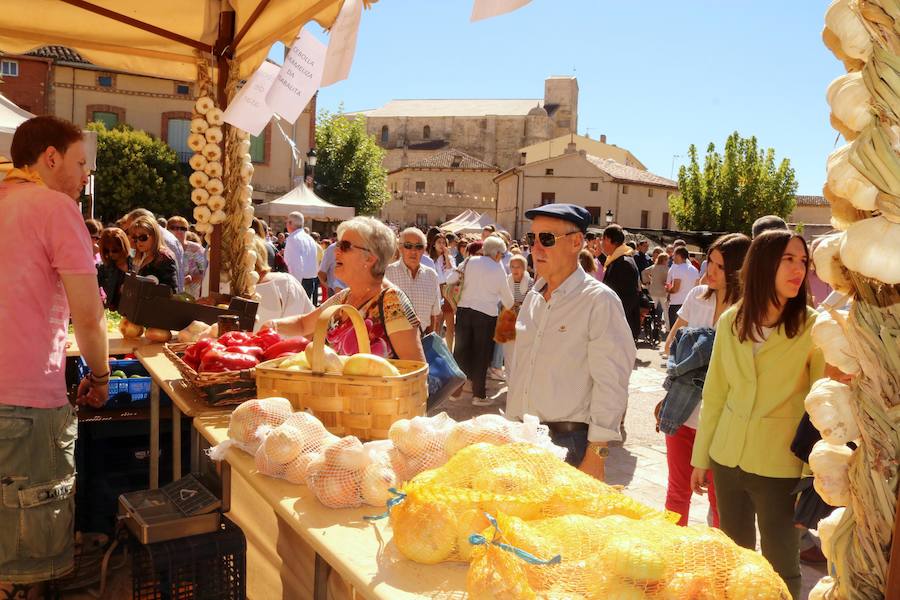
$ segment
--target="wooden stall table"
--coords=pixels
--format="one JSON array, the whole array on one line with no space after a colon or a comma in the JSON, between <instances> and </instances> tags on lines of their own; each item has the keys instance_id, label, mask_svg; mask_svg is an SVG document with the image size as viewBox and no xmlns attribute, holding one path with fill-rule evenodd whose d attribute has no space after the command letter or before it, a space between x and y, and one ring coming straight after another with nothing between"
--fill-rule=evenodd
<instances>
[{"instance_id":1,"label":"wooden stall table","mask_svg":"<svg viewBox=\"0 0 900 600\"><path fill-rule=\"evenodd\" d=\"M453 600L465 598L465 582L468 564L448 562L430 566L416 563L403 557L391 542L392 532L386 519L370 522L362 517L383 512L379 508L367 506L356 509L330 509L319 503L308 487L258 474L252 456L236 448L230 448L221 466L229 517L242 528L247 540L247 591L250 599L299 598L354 597L339 585L327 590L329 575L334 570L355 592L355 597L373 600L397 600L426 597ZM227 439L228 417L221 415L194 418L193 426L211 446Z\"/></svg>"},{"instance_id":2,"label":"wooden stall table","mask_svg":"<svg viewBox=\"0 0 900 600\"><path fill-rule=\"evenodd\" d=\"M210 406L184 381L180 372L165 353L163 344L150 344L136 349L135 354L152 379L150 403L150 420L151 424L150 443L150 480L149 487L153 489L159 487L159 440L160 418L160 390L164 390L171 400L172 425L173 481L181 478L181 415L193 418L199 416L228 414L233 410L234 406ZM199 459L199 442L196 429L191 428L191 463L193 471Z\"/></svg>"},{"instance_id":3,"label":"wooden stall table","mask_svg":"<svg viewBox=\"0 0 900 600\"><path fill-rule=\"evenodd\" d=\"M144 337L134 338L124 338L120 331L116 330L108 333L109 355L112 356L129 354L134 353L139 348L153 344L153 342ZM67 339L66 357L75 357L80 356L80 351L73 333L69 333Z\"/></svg>"}]
</instances>

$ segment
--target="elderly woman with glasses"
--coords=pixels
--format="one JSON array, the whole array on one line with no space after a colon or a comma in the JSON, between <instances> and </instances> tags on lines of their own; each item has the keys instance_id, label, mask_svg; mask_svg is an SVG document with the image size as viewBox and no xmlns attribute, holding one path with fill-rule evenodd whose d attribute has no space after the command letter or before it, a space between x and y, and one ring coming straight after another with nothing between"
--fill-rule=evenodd
<instances>
[{"instance_id":1,"label":"elderly woman with glasses","mask_svg":"<svg viewBox=\"0 0 900 600\"><path fill-rule=\"evenodd\" d=\"M111 227L102 230L98 236L98 240L101 262L97 265L98 283L103 293L105 307L111 310L117 310L121 294L121 289L125 279L125 275L132 270L132 262L130 256L131 248L127 236L123 230L117 227Z\"/></svg>"},{"instance_id":2,"label":"elderly woman with glasses","mask_svg":"<svg viewBox=\"0 0 900 600\"><path fill-rule=\"evenodd\" d=\"M397 244L395 233L383 223L371 217L356 217L342 223L337 230L338 240L335 247L335 276L347 285L317 309L304 315L275 319L262 325L287 336L311 336L322 310L334 304L348 304L356 308L371 325L368 331L373 354L396 359L425 361L419 334L420 323L408 297L384 278L386 267L394 260ZM329 323L327 343L340 354L355 354L358 350L355 334L349 319L340 314Z\"/></svg>"},{"instance_id":3,"label":"elderly woman with glasses","mask_svg":"<svg viewBox=\"0 0 900 600\"><path fill-rule=\"evenodd\" d=\"M135 255L133 261L133 269L138 275L155 279L158 283L169 286L175 293L177 286L176 282L177 274L177 266L175 257L164 243L159 225L155 219L141 214L131 221L128 232L130 241L135 250Z\"/></svg>"},{"instance_id":4,"label":"elderly woman with glasses","mask_svg":"<svg viewBox=\"0 0 900 600\"><path fill-rule=\"evenodd\" d=\"M184 250L183 260L184 276L184 291L195 297L199 297L204 273L208 265L205 251L201 244L188 239L189 223L183 216L173 216L168 219L167 228L181 244Z\"/></svg>"},{"instance_id":5,"label":"elderly woman with glasses","mask_svg":"<svg viewBox=\"0 0 900 600\"><path fill-rule=\"evenodd\" d=\"M456 334L454 357L470 382L464 388L471 386L473 396L472 404L476 406L489 406L493 401L486 396L486 376L494 351L493 339L498 313L498 306L501 302L505 308L510 308L515 302L508 283L506 272L500 263L506 251L506 244L500 237L491 235L483 240L479 256L473 252L470 244L469 256L447 279L447 284L454 284L462 277L462 288L456 314Z\"/></svg>"}]
</instances>

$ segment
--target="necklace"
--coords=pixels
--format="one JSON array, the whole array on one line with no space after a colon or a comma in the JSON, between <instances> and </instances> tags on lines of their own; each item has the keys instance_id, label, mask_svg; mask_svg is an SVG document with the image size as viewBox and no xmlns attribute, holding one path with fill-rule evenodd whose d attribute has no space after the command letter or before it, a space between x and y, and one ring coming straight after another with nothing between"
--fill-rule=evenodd
<instances>
[{"instance_id":1,"label":"necklace","mask_svg":"<svg viewBox=\"0 0 900 600\"><path fill-rule=\"evenodd\" d=\"M376 292L380 290L380 285L376 288L370 287L364 288L357 296L352 289L346 300L352 305L358 309L360 308L370 301L374 296ZM362 297L362 301L358 300Z\"/></svg>"}]
</instances>

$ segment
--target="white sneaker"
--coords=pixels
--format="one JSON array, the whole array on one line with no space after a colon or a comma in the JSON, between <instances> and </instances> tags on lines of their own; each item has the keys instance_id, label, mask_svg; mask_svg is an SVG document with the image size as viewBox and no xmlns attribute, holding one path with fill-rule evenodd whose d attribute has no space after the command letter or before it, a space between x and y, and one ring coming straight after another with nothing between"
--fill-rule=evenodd
<instances>
[{"instance_id":1,"label":"white sneaker","mask_svg":"<svg viewBox=\"0 0 900 600\"><path fill-rule=\"evenodd\" d=\"M472 402L473 406L489 406L493 404L493 400L488 398L473 397Z\"/></svg>"}]
</instances>

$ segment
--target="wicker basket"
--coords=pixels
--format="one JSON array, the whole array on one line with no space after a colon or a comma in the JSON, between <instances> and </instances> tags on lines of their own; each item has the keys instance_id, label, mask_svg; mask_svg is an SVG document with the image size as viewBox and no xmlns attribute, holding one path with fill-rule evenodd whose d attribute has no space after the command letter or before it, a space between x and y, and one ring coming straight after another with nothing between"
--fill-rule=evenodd
<instances>
[{"instance_id":1,"label":"wicker basket","mask_svg":"<svg viewBox=\"0 0 900 600\"><path fill-rule=\"evenodd\" d=\"M367 332L362 316L354 307L347 305L335 305L322 311L317 323L312 345L311 372L290 371L276 368L280 359L259 364L256 369L257 393L260 398L278 396L288 398L297 410L311 410L333 434L341 436L352 435L364 440L387 438L389 428L397 420L425 414L428 390L427 379L428 368L425 362L402 360L389 360L401 372L400 376L385 377L369 376L349 376L324 373L325 356L324 347L327 327L330 320L337 311L343 311L351 319L361 353L370 353L370 346Z\"/></svg>"},{"instance_id":2,"label":"wicker basket","mask_svg":"<svg viewBox=\"0 0 900 600\"><path fill-rule=\"evenodd\" d=\"M248 369L237 371L199 373L181 359L185 351L192 343L166 343L164 347L165 352L182 374L184 381L204 398L207 403L214 406L231 405L239 404L244 401L256 397L256 381L254 375L254 369Z\"/></svg>"}]
</instances>

